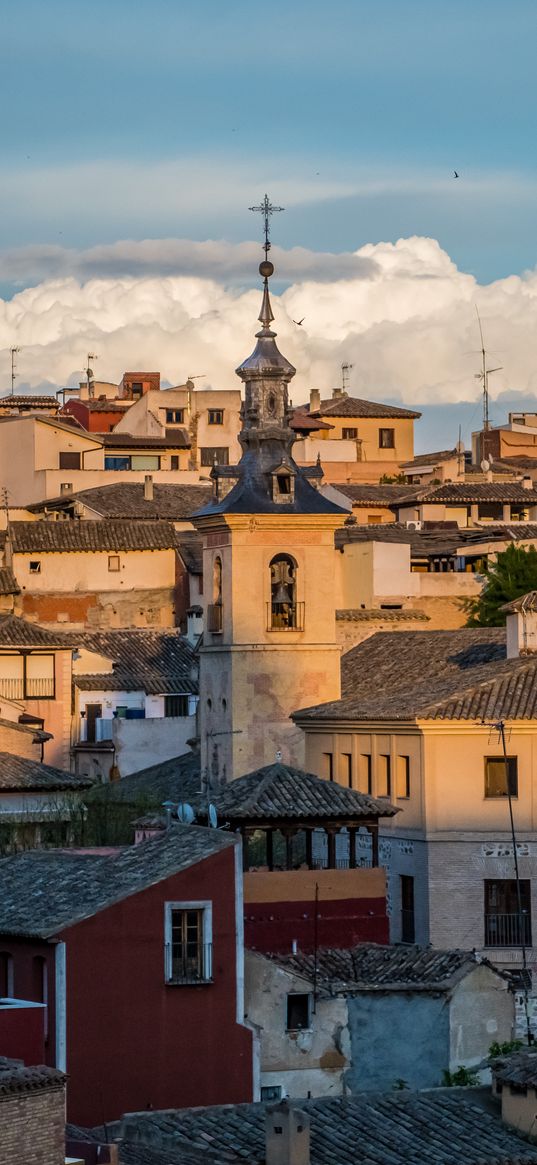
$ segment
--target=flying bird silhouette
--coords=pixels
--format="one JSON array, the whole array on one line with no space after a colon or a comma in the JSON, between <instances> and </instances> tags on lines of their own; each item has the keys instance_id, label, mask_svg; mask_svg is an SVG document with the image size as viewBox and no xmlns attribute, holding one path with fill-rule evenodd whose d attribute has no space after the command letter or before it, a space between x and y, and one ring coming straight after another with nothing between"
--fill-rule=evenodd
<instances>
[{"instance_id":1,"label":"flying bird silhouette","mask_svg":"<svg viewBox=\"0 0 537 1165\"><path fill-rule=\"evenodd\" d=\"M305 317L304 317L299 321L293 320L293 321L297 326L301 326L303 324Z\"/></svg>"},{"instance_id":2,"label":"flying bird silhouette","mask_svg":"<svg viewBox=\"0 0 537 1165\"><path fill-rule=\"evenodd\" d=\"M454 177L455 178L459 178L459 174L455 169L453 173Z\"/></svg>"}]
</instances>

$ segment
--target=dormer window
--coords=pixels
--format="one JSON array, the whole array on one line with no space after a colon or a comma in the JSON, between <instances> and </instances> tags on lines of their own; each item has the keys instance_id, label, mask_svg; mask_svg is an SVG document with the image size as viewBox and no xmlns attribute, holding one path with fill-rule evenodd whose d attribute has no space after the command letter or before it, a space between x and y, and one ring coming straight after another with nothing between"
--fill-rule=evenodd
<instances>
[{"instance_id":1,"label":"dormer window","mask_svg":"<svg viewBox=\"0 0 537 1165\"><path fill-rule=\"evenodd\" d=\"M273 501L278 504L291 504L294 500L295 475L287 465L281 465L274 470L272 474L272 487Z\"/></svg>"}]
</instances>

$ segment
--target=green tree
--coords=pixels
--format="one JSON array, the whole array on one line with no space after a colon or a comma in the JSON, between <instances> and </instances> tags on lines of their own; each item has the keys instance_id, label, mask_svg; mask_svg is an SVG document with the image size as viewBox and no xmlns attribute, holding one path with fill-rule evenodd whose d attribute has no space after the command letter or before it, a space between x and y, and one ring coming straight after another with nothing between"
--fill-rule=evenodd
<instances>
[{"instance_id":1,"label":"green tree","mask_svg":"<svg viewBox=\"0 0 537 1165\"><path fill-rule=\"evenodd\" d=\"M467 603L468 620L466 625L471 627L486 626L500 626L505 624L506 616L500 609L503 605L533 590L537 590L537 551L533 545L528 548L511 544L505 551L498 553L495 561L489 561L484 569L485 581L481 594Z\"/></svg>"}]
</instances>

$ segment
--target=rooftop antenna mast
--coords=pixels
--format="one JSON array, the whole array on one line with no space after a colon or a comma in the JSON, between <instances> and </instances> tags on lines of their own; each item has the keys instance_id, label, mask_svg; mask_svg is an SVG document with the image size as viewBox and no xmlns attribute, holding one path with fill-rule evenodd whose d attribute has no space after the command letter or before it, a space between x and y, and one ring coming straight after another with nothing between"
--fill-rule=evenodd
<instances>
[{"instance_id":1,"label":"rooftop antenna mast","mask_svg":"<svg viewBox=\"0 0 537 1165\"><path fill-rule=\"evenodd\" d=\"M501 370L502 366L498 366L494 368L487 368L486 350L485 349L482 325L477 304L475 306L481 341L481 346L482 366L481 371L475 374L475 378L481 380L483 391L483 458L486 459L487 453L487 446L491 444L487 439L487 435L490 430L488 376L497 371Z\"/></svg>"},{"instance_id":2,"label":"rooftop antenna mast","mask_svg":"<svg viewBox=\"0 0 537 1165\"><path fill-rule=\"evenodd\" d=\"M18 347L14 346L10 348L11 358L11 395L14 396L14 388L15 380L17 376L16 369L16 356L22 350Z\"/></svg>"},{"instance_id":3,"label":"rooftop antenna mast","mask_svg":"<svg viewBox=\"0 0 537 1165\"><path fill-rule=\"evenodd\" d=\"M348 391L350 378L350 373L353 367L353 365L347 362L341 363L342 392L346 395L348 395Z\"/></svg>"},{"instance_id":4,"label":"rooftop antenna mast","mask_svg":"<svg viewBox=\"0 0 537 1165\"><path fill-rule=\"evenodd\" d=\"M86 373L88 389L88 397L93 397L94 393L94 382L93 371L91 366L91 362L98 359L98 355L94 353L88 353L87 358L87 362Z\"/></svg>"}]
</instances>

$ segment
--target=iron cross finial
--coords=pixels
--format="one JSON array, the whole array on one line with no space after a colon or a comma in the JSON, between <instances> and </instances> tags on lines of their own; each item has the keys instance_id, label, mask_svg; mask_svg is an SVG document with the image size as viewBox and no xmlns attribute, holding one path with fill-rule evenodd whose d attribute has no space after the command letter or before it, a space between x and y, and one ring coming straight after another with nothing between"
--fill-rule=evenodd
<instances>
[{"instance_id":1,"label":"iron cross finial","mask_svg":"<svg viewBox=\"0 0 537 1165\"><path fill-rule=\"evenodd\" d=\"M270 217L273 213L282 211L286 208L279 206L275 206L271 203L267 194L265 194L263 201L259 206L253 206L249 208L251 211L261 213L264 217L264 241L263 248L265 252L265 259L267 259L271 245L269 237L270 233Z\"/></svg>"}]
</instances>

